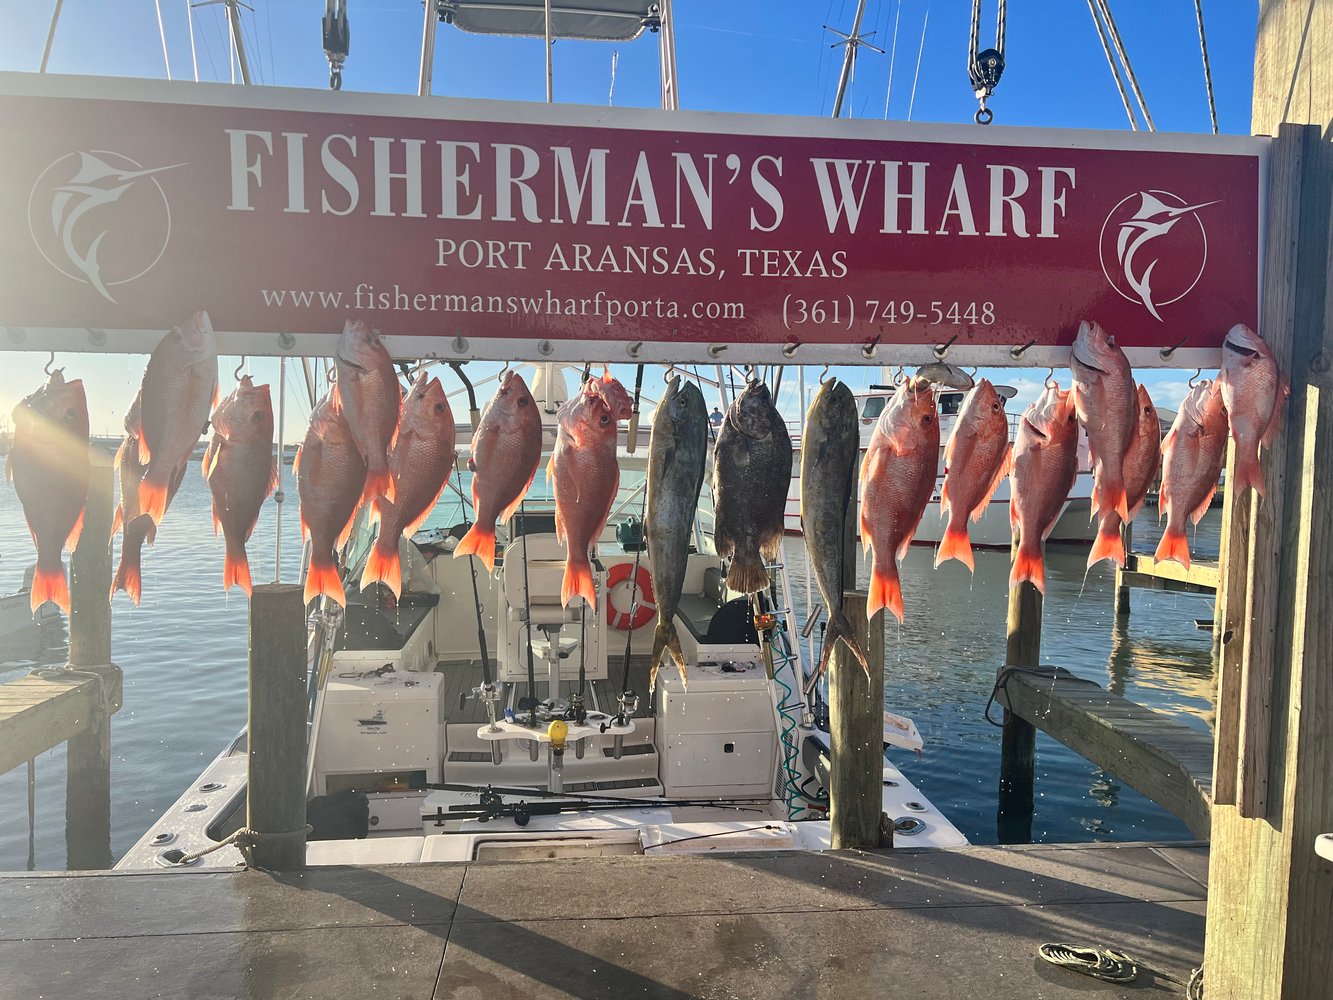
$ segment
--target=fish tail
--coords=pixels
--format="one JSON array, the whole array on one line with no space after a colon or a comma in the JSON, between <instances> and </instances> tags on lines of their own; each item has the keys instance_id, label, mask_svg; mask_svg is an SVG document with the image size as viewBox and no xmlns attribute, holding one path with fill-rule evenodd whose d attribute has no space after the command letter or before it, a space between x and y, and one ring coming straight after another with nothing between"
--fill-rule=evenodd
<instances>
[{"instance_id":1,"label":"fish tail","mask_svg":"<svg viewBox=\"0 0 1333 1000\"><path fill-rule=\"evenodd\" d=\"M145 474L139 485L139 510L150 517L155 525L160 523L168 506L168 482L160 477L151 467Z\"/></svg>"},{"instance_id":2,"label":"fish tail","mask_svg":"<svg viewBox=\"0 0 1333 1000\"><path fill-rule=\"evenodd\" d=\"M391 473L387 465L381 461L377 467L373 466L369 467L367 471L361 502L368 503L380 497L393 501L396 494Z\"/></svg>"},{"instance_id":3,"label":"fish tail","mask_svg":"<svg viewBox=\"0 0 1333 1000\"><path fill-rule=\"evenodd\" d=\"M1154 556L1156 561L1174 560L1186 568L1190 568L1190 555L1187 537L1183 530L1168 523L1167 527L1162 536Z\"/></svg>"},{"instance_id":4,"label":"fish tail","mask_svg":"<svg viewBox=\"0 0 1333 1000\"><path fill-rule=\"evenodd\" d=\"M1098 531L1088 558L1087 565L1090 568L1098 562L1107 559L1114 561L1116 565L1123 568L1125 564L1125 553L1122 536L1119 529L1121 522L1119 518L1110 514L1104 514L1100 519Z\"/></svg>"},{"instance_id":5,"label":"fish tail","mask_svg":"<svg viewBox=\"0 0 1333 1000\"><path fill-rule=\"evenodd\" d=\"M730 589L738 593L747 594L765 590L769 583L768 575L761 558L755 557L747 558L737 550L729 567L726 582Z\"/></svg>"},{"instance_id":6,"label":"fish tail","mask_svg":"<svg viewBox=\"0 0 1333 1000\"><path fill-rule=\"evenodd\" d=\"M867 612L868 618L873 620L878 611L887 607L901 623L904 618L904 608L900 580L898 576L896 563L891 559L887 560L887 566L877 558L874 563L869 588ZM829 645L826 632L825 643Z\"/></svg>"},{"instance_id":7,"label":"fish tail","mask_svg":"<svg viewBox=\"0 0 1333 1000\"><path fill-rule=\"evenodd\" d=\"M951 559L956 559L966 565L970 570L975 571L974 559L965 520L961 525L955 524L952 518L942 537L935 561L935 566L939 567L942 563Z\"/></svg>"},{"instance_id":8,"label":"fish tail","mask_svg":"<svg viewBox=\"0 0 1333 1000\"><path fill-rule=\"evenodd\" d=\"M458 543L453 554L455 559L469 554L481 559L489 574L494 568L496 535L493 523L489 528L479 522L473 524Z\"/></svg>"},{"instance_id":9,"label":"fish tail","mask_svg":"<svg viewBox=\"0 0 1333 1000\"><path fill-rule=\"evenodd\" d=\"M652 664L649 691L654 688L658 668L664 651L669 652L680 673L683 685L687 684L686 663L678 632L672 620L659 617L654 636L654 644L651 659Z\"/></svg>"},{"instance_id":10,"label":"fish tail","mask_svg":"<svg viewBox=\"0 0 1333 1000\"><path fill-rule=\"evenodd\" d=\"M1095 491L1093 506L1094 512L1108 513L1113 512L1119 515L1122 521L1129 521L1128 499L1123 479L1112 479L1108 477L1102 480L1100 488Z\"/></svg>"},{"instance_id":11,"label":"fish tail","mask_svg":"<svg viewBox=\"0 0 1333 1000\"><path fill-rule=\"evenodd\" d=\"M1031 582L1043 595L1045 591L1044 559L1041 547L1020 542L1011 572L1010 583L1011 588L1019 586L1024 581Z\"/></svg>"},{"instance_id":12,"label":"fish tail","mask_svg":"<svg viewBox=\"0 0 1333 1000\"><path fill-rule=\"evenodd\" d=\"M252 592L252 584L247 554L243 543L232 547L229 543L225 554L223 580L224 590L230 589L232 585L237 585L249 596Z\"/></svg>"},{"instance_id":13,"label":"fish tail","mask_svg":"<svg viewBox=\"0 0 1333 1000\"><path fill-rule=\"evenodd\" d=\"M324 595L341 606L346 607L346 595L335 563L329 555L313 555L308 569L304 593L304 600L308 604L317 596Z\"/></svg>"},{"instance_id":14,"label":"fish tail","mask_svg":"<svg viewBox=\"0 0 1333 1000\"><path fill-rule=\"evenodd\" d=\"M572 555L567 560L562 582L561 601L563 606L567 606L574 597L583 597L590 608L596 609L596 599L595 584L590 563L586 559L578 560Z\"/></svg>"},{"instance_id":15,"label":"fish tail","mask_svg":"<svg viewBox=\"0 0 1333 1000\"><path fill-rule=\"evenodd\" d=\"M1263 497L1265 493L1264 479L1257 450L1236 448L1234 474L1234 485L1229 483L1227 487L1236 489L1239 493L1250 487L1254 488L1259 497Z\"/></svg>"},{"instance_id":16,"label":"fish tail","mask_svg":"<svg viewBox=\"0 0 1333 1000\"><path fill-rule=\"evenodd\" d=\"M385 544L385 537L382 533L368 555L366 565L360 581L360 588L364 591L370 584L380 582L390 589L396 598L401 597L401 565L395 538L390 546Z\"/></svg>"},{"instance_id":17,"label":"fish tail","mask_svg":"<svg viewBox=\"0 0 1333 1000\"><path fill-rule=\"evenodd\" d=\"M870 670L867 656L857 639L854 627L841 610L831 613L827 627L824 634L823 645L819 667L820 673L825 673L837 642L841 640L860 664L869 679Z\"/></svg>"},{"instance_id":18,"label":"fish tail","mask_svg":"<svg viewBox=\"0 0 1333 1000\"><path fill-rule=\"evenodd\" d=\"M111 589L111 596L122 590L128 594L136 606L140 605L141 595L141 571L142 537L129 540L128 535L121 548L120 559Z\"/></svg>"},{"instance_id":19,"label":"fish tail","mask_svg":"<svg viewBox=\"0 0 1333 1000\"><path fill-rule=\"evenodd\" d=\"M70 609L70 600L67 581L63 566L57 559L54 566L43 566L40 558L34 571L30 595L31 612L36 613L43 604L49 601L55 604L62 611L69 615Z\"/></svg>"}]
</instances>

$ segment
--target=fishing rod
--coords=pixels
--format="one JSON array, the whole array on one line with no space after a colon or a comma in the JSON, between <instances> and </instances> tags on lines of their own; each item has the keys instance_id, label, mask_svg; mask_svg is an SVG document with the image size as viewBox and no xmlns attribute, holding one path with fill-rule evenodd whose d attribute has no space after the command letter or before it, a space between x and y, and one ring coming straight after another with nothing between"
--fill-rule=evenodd
<instances>
[{"instance_id":1,"label":"fishing rod","mask_svg":"<svg viewBox=\"0 0 1333 1000\"><path fill-rule=\"evenodd\" d=\"M478 586L475 556L469 556L470 574L476 614L478 643L482 662L483 686L489 686L493 680L484 625L484 612ZM468 517L467 504L459 480L462 476L456 455L454 465L456 475L453 477L453 487L459 498L464 528L469 529L473 526Z\"/></svg>"},{"instance_id":2,"label":"fishing rod","mask_svg":"<svg viewBox=\"0 0 1333 1000\"><path fill-rule=\"evenodd\" d=\"M527 535L529 528L526 521L525 496L520 502L520 526L522 534L522 549L524 596L524 609L526 630L528 699L529 719L528 725L534 729L537 725L536 709L538 702L535 693L536 689L534 653L532 646L532 621L530 597ZM524 707L520 701L519 709Z\"/></svg>"}]
</instances>

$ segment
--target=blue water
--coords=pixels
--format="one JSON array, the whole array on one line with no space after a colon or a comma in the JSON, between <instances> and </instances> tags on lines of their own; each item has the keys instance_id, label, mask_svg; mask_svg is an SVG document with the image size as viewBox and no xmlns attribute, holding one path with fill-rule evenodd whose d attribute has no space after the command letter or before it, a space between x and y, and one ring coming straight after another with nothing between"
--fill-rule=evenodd
<instances>
[{"instance_id":1,"label":"blue water","mask_svg":"<svg viewBox=\"0 0 1333 1000\"><path fill-rule=\"evenodd\" d=\"M238 591L227 597L220 586L224 547L210 532L208 492L198 475L189 474L144 560L144 599L137 610L122 593L113 604L113 658L125 671L125 703L112 725L112 851L117 856L126 851L246 721L246 599ZM907 624L887 626L886 707L913 716L927 744L923 754L898 753L900 767L975 843L995 843L999 733L982 718L982 710L1003 657L1008 553L978 552L975 578L956 562L934 571L930 549L913 548L902 567ZM1051 548L1042 657L1206 731L1211 722L1210 633L1196 631L1191 620L1213 616L1209 598L1136 591L1128 624L1114 619L1111 570L1099 567L1084 582L1082 550ZM1035 840L1052 842L1188 838L1183 824L1054 741L1038 735ZM35 867L48 870L65 867L64 750L56 748L36 761ZM27 771L22 767L0 777L0 870L21 870L28 864ZM13 488L0 485L0 593L18 589L32 550ZM0 682L22 675L36 658L61 663L63 638L58 626L44 637L42 650L14 647L0 653ZM275 517L270 501L249 545L255 582L273 580ZM282 518L284 580L296 579L300 549L294 490L288 477ZM796 608L804 607L801 542L787 541ZM1215 557L1218 532L1215 510L1200 527L1196 552ZM1138 529L1138 548L1150 547L1157 534L1144 517Z\"/></svg>"}]
</instances>

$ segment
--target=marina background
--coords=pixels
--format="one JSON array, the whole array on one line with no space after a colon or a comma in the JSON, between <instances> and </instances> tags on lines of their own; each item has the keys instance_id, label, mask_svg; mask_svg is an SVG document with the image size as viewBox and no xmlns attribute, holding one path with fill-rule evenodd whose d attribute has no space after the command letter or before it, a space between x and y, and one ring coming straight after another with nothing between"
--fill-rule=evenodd
<instances>
[{"instance_id":1,"label":"marina background","mask_svg":"<svg viewBox=\"0 0 1333 1000\"><path fill-rule=\"evenodd\" d=\"M113 658L125 671L125 705L112 722L112 853L116 858L136 841L246 722L247 601L238 591L226 596L221 587L223 543L210 535L209 494L194 462L153 546L144 550L144 594L141 608L119 594L113 609ZM975 578L956 562L934 570L932 548L915 545L902 565L907 623L886 625L885 708L913 717L926 741L923 754L894 751L895 764L976 844L995 843L1000 730L987 723L982 713L1002 657L1009 553L978 550ZM1195 629L1192 619L1212 617L1211 599L1149 591L1134 591L1132 616L1116 620L1112 569L1103 563L1084 576L1085 548L1052 546L1048 551L1048 584L1041 658L1102 684L1110 690L1206 731L1211 724L1211 633ZM1183 823L1081 757L1039 732L1034 839L1043 843L1191 839ZM64 747L40 756L36 763L34 865L40 871L65 867ZM0 871L28 867L27 774L20 768L0 777ZM0 490L0 593L19 588L32 545L12 489ZM63 663L63 628L46 626L41 643L12 644L0 651L0 684L41 662ZM301 552L295 489L284 466L283 577L296 580ZM275 515L270 501L248 546L255 582L273 579ZM805 605L802 541L789 537L784 551L799 621ZM1193 550L1199 558L1216 558L1220 511L1213 509L1200 524ZM1136 524L1137 548L1150 548L1156 541L1155 509L1149 507Z\"/></svg>"}]
</instances>

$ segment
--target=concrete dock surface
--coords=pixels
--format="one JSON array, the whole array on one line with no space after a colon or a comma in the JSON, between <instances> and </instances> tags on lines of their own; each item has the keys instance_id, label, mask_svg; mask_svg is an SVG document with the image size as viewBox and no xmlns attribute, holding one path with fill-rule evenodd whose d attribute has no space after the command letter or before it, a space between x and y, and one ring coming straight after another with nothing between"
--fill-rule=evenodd
<instances>
[{"instance_id":1,"label":"concrete dock surface","mask_svg":"<svg viewBox=\"0 0 1333 1000\"><path fill-rule=\"evenodd\" d=\"M1182 983L1202 959L1208 855L1204 845L1089 844L822 853L795 852L313 869L284 875L257 871L15 874L0 877L0 997L117 1000L156 997L233 1000L560 997L593 998L915 997L1032 1000L1184 995ZM1118 987L1047 965L1035 956L1047 940L1127 951L1141 966L1138 982Z\"/></svg>"}]
</instances>

